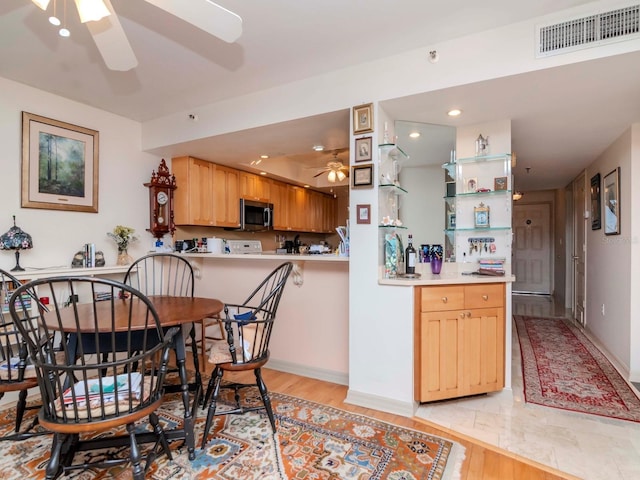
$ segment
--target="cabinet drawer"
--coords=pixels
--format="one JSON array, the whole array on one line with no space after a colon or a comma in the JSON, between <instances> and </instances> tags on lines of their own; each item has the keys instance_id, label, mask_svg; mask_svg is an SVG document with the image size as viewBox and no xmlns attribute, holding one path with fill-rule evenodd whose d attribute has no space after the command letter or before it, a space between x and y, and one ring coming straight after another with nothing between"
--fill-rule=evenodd
<instances>
[{"instance_id":1,"label":"cabinet drawer","mask_svg":"<svg viewBox=\"0 0 640 480\"><path fill-rule=\"evenodd\" d=\"M421 289L421 311L426 312L443 311L461 309L465 306L464 297L465 293L464 286L449 286L435 286L425 287Z\"/></svg>"},{"instance_id":2,"label":"cabinet drawer","mask_svg":"<svg viewBox=\"0 0 640 480\"><path fill-rule=\"evenodd\" d=\"M496 307L502 307L504 304L504 288L503 284L477 284L475 285L468 285L464 287L464 308L471 309L475 308Z\"/></svg>"}]
</instances>

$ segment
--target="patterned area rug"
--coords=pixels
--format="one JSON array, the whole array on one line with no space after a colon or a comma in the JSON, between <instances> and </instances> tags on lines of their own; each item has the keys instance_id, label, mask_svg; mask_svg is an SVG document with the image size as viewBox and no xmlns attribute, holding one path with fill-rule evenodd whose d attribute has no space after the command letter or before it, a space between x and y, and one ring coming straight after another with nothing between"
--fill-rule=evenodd
<instances>
[{"instance_id":1,"label":"patterned area rug","mask_svg":"<svg viewBox=\"0 0 640 480\"><path fill-rule=\"evenodd\" d=\"M267 417L257 412L217 417L205 450L199 450L206 414L199 409L196 425L196 459L190 462L180 440L170 444L175 458L170 462L165 455L155 461L146 475L147 479L180 479L185 480L208 479L240 480L303 479L315 480L328 479L452 480L458 478L464 454L464 447L448 440L282 394L271 393L278 429L275 441ZM0 442L0 479L43 479L51 442L51 435L44 435L20 442ZM129 479L131 475L129 465L104 470L74 471L63 477L86 480ZM173 394L163 405L160 416L165 428L180 424L182 413L181 400ZM15 415L15 408L0 409L0 436L11 431ZM112 449L107 453L127 456L129 451ZM27 425L35 412L29 411L22 425ZM92 459L105 456L105 452L91 452Z\"/></svg>"},{"instance_id":2,"label":"patterned area rug","mask_svg":"<svg viewBox=\"0 0 640 480\"><path fill-rule=\"evenodd\" d=\"M552 407L636 422L640 422L640 400L608 360L582 332L563 319L538 318L514 315L522 354L524 393L526 402Z\"/></svg>"}]
</instances>

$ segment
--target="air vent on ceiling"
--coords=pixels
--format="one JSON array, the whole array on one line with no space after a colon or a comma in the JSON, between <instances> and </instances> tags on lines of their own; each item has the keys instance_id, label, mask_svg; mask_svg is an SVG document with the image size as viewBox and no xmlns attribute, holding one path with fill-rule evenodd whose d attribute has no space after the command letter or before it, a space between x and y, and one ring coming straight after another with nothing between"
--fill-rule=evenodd
<instances>
[{"instance_id":1,"label":"air vent on ceiling","mask_svg":"<svg viewBox=\"0 0 640 480\"><path fill-rule=\"evenodd\" d=\"M539 26L537 30L537 57L549 56L625 40L640 38L640 4L630 6L549 25Z\"/></svg>"}]
</instances>

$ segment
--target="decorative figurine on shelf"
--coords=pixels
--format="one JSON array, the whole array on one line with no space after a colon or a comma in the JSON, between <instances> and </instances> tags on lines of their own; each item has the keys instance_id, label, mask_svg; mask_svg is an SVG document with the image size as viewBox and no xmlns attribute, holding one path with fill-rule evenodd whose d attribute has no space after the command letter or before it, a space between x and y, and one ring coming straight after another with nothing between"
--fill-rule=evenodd
<instances>
[{"instance_id":1,"label":"decorative figurine on shelf","mask_svg":"<svg viewBox=\"0 0 640 480\"><path fill-rule=\"evenodd\" d=\"M474 208L474 224L475 228L490 228L489 211L489 207L484 205L482 202L480 205Z\"/></svg>"},{"instance_id":2,"label":"decorative figurine on shelf","mask_svg":"<svg viewBox=\"0 0 640 480\"><path fill-rule=\"evenodd\" d=\"M117 225L112 232L108 232L107 235L117 243L118 251L117 265L128 265L133 261L132 257L128 253L128 244L138 239L134 234L135 230L129 227Z\"/></svg>"},{"instance_id":3,"label":"decorative figurine on shelf","mask_svg":"<svg viewBox=\"0 0 640 480\"><path fill-rule=\"evenodd\" d=\"M476 156L484 156L489 154L489 137L483 137L481 133L475 141L475 146Z\"/></svg>"}]
</instances>

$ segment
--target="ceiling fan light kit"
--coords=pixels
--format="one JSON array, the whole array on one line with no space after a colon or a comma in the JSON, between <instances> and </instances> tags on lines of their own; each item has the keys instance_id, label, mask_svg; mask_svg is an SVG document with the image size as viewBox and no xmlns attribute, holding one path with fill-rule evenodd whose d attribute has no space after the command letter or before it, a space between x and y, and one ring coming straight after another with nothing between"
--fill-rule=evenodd
<instances>
[{"instance_id":1,"label":"ceiling fan light kit","mask_svg":"<svg viewBox=\"0 0 640 480\"><path fill-rule=\"evenodd\" d=\"M102 0L75 0L76 6L80 17L81 23L85 23L89 21L97 21L111 14Z\"/></svg>"}]
</instances>

